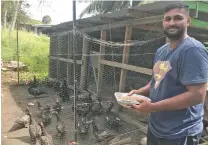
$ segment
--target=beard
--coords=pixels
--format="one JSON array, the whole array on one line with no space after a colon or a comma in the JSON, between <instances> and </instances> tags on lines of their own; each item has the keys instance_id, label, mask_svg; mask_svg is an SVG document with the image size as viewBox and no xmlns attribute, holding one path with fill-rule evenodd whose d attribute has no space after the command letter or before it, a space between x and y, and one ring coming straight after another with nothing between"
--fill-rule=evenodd
<instances>
[{"instance_id":1,"label":"beard","mask_svg":"<svg viewBox=\"0 0 208 145\"><path fill-rule=\"evenodd\" d=\"M179 40L183 37L185 32L185 28L181 28L171 27L165 30L164 28L164 34L171 40ZM174 33L171 33L167 31L170 29L173 28L177 29L178 30Z\"/></svg>"}]
</instances>

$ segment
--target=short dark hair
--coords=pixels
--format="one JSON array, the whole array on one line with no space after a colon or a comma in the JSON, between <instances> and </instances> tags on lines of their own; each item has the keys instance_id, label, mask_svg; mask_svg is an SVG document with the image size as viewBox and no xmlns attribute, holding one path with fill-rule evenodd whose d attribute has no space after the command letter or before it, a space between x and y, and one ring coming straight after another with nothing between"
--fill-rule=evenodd
<instances>
[{"instance_id":1,"label":"short dark hair","mask_svg":"<svg viewBox=\"0 0 208 145\"><path fill-rule=\"evenodd\" d=\"M186 12L189 13L189 6L186 4L182 2L177 2L179 3L174 3L167 6L167 8L166 6L164 11L165 13L173 9L178 9L176 8L181 9L185 9Z\"/></svg>"}]
</instances>

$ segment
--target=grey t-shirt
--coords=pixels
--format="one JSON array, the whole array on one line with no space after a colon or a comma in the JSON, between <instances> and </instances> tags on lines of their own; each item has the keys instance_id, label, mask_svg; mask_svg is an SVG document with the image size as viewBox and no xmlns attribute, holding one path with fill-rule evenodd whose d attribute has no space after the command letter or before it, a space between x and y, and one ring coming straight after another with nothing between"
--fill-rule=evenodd
<instances>
[{"instance_id":1,"label":"grey t-shirt","mask_svg":"<svg viewBox=\"0 0 208 145\"><path fill-rule=\"evenodd\" d=\"M167 44L158 49L155 55L152 83L151 84L150 99L154 102L160 101L169 98L173 97L187 91L185 85L187 85L208 82L208 53L205 47L202 43L191 37L186 37L175 49L171 49L169 44ZM203 126L202 122L204 113L203 104L198 104L185 109L182 109L173 111L169 111L155 112L151 113L149 121L149 127L153 134L158 137L161 138L173 139L180 138L184 136L189 136L197 134L202 132Z\"/></svg>"}]
</instances>

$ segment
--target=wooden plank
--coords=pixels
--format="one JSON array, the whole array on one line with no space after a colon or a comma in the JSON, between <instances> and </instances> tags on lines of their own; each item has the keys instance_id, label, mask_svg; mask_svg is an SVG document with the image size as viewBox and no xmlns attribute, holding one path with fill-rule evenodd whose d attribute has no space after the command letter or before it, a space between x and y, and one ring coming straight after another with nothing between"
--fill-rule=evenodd
<instances>
[{"instance_id":1,"label":"wooden plank","mask_svg":"<svg viewBox=\"0 0 208 145\"><path fill-rule=\"evenodd\" d=\"M104 69L104 65L103 64L99 64L98 67L98 82L97 93L99 94L102 88L103 82L103 77ZM104 46L101 42L100 47L99 63L101 60L104 60L105 48L105 44ZM106 31L105 30L101 30L101 40L106 40Z\"/></svg>"},{"instance_id":2,"label":"wooden plank","mask_svg":"<svg viewBox=\"0 0 208 145\"><path fill-rule=\"evenodd\" d=\"M122 68L121 71L120 79L119 90L120 92L124 92L125 91L125 87L126 79L127 70ZM128 63L129 55L129 50L130 46L128 45L124 45L123 54L123 56L122 63L126 64ZM129 40L131 40L132 29L133 28L128 26L126 27L125 38L124 43L128 43Z\"/></svg>"},{"instance_id":3,"label":"wooden plank","mask_svg":"<svg viewBox=\"0 0 208 145\"><path fill-rule=\"evenodd\" d=\"M50 59L63 61L66 62L73 63L73 59L63 58L52 56L50 56ZM76 60L77 64L82 64L82 61L80 60Z\"/></svg>"},{"instance_id":4,"label":"wooden plank","mask_svg":"<svg viewBox=\"0 0 208 145\"><path fill-rule=\"evenodd\" d=\"M131 144L132 143L132 139L129 137L127 138L116 140L117 141L110 144L108 145L118 145L127 144Z\"/></svg>"},{"instance_id":5,"label":"wooden plank","mask_svg":"<svg viewBox=\"0 0 208 145\"><path fill-rule=\"evenodd\" d=\"M87 41L86 37L83 37L83 41L82 54L82 59L81 72L80 85L80 89L83 90L87 89L87 73L88 61L87 57L89 56L87 56L89 48L87 43L89 42Z\"/></svg>"},{"instance_id":6,"label":"wooden plank","mask_svg":"<svg viewBox=\"0 0 208 145\"><path fill-rule=\"evenodd\" d=\"M102 64L110 66L119 68L128 70L136 72L141 73L148 75L152 75L152 69L151 69L140 67L135 66L127 64L124 64L116 62L104 60L100 60L99 63Z\"/></svg>"}]
</instances>

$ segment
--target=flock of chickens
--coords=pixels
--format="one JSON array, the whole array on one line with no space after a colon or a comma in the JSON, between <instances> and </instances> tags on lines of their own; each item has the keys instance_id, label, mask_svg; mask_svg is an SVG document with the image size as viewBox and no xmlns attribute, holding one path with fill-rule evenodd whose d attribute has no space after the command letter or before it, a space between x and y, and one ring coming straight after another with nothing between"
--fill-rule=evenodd
<instances>
[{"instance_id":1,"label":"flock of chickens","mask_svg":"<svg viewBox=\"0 0 208 145\"><path fill-rule=\"evenodd\" d=\"M19 129L27 127L29 128L29 133L31 142L37 145L53 145L53 140L51 135L47 131L45 127L51 124L52 116L56 116L57 121L56 126L57 134L59 138L65 137L66 132L66 128L64 122L60 117L62 113L63 108L59 100L60 99L56 99L55 103L51 105L51 106L47 104L43 106L37 99L37 96L48 93L43 91L39 88L35 76L33 81L28 83L28 93L34 96L35 101L33 102L37 104L37 117L42 120L38 123L34 118L34 117L30 110L30 106L35 104L31 103L28 103L25 110L25 114L21 117L15 121L15 123L12 128L9 132ZM104 141L115 136L113 134L105 130L100 129L96 121L95 117L103 115L104 116L104 120L106 127L114 128L118 131L119 126L121 121L111 110L115 104L113 102L109 101L102 102L98 99L94 100L91 93L87 91L87 93L78 95L77 110L77 134L84 135L88 134L90 126L92 126L93 135L97 141ZM66 81L64 81L61 86L56 83L56 87L59 86L60 92L59 96L64 102L67 98L70 100L70 98ZM72 106L72 112L74 112L74 105L72 100Z\"/></svg>"}]
</instances>

